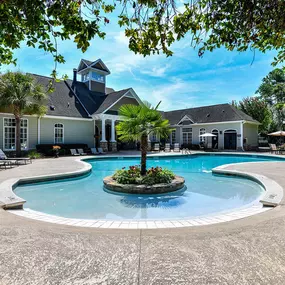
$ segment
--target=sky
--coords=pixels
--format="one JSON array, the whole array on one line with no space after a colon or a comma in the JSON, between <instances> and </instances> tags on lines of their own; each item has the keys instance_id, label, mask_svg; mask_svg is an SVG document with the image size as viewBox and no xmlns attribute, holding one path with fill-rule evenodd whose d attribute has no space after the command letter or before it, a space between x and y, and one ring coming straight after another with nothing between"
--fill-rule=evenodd
<instances>
[{"instance_id":1,"label":"sky","mask_svg":"<svg viewBox=\"0 0 285 285\"><path fill-rule=\"evenodd\" d=\"M84 54L76 48L76 44L71 41L58 42L59 53L65 57L66 63L58 65L57 70L59 77L65 74L72 79L72 69L78 67L81 58L93 61L100 57L112 73L106 77L107 86L118 90L132 87L141 99L146 100L155 105L161 100L160 109L169 110L188 108L215 104L226 103L254 95L263 78L273 69L271 63L276 53L272 51L265 53L255 52L255 58L252 64L254 54L251 50L243 53L226 51L225 49L218 49L212 52L206 52L202 58L198 57L197 50L193 50L189 45L189 39L185 38L171 46L174 56L168 57L162 54L145 57L134 54L128 47L128 40L124 35L124 31L117 25L115 17L109 17L111 23L103 28L107 34L104 40L97 38L92 39L89 49ZM16 50L17 66L1 66L0 71L15 70L49 76L54 67L52 56L42 51L28 47L23 43L20 49Z\"/></svg>"}]
</instances>

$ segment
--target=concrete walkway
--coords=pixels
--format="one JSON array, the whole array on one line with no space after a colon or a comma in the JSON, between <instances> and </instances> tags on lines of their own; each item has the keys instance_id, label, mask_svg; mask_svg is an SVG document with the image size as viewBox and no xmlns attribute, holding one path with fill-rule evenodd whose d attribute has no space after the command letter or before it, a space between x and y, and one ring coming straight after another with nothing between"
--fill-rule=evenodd
<instances>
[{"instance_id":1,"label":"concrete walkway","mask_svg":"<svg viewBox=\"0 0 285 285\"><path fill-rule=\"evenodd\" d=\"M285 216L284 203L273 210L244 219L210 226L175 229L151 230L117 230L80 228L46 223L19 217L0 209L0 284L42 285L55 284L146 284L195 284L199 285L208 284L233 284L237 285L276 284L284 284L285 276ZM71 171L80 167L80 163L74 162L74 158L59 158L61 159L40 160L26 166L0 172L0 181L22 175L31 176L31 171L36 174L53 173L64 169ZM285 188L285 162L267 162L261 163L244 164L228 167L264 175L275 180Z\"/></svg>"}]
</instances>

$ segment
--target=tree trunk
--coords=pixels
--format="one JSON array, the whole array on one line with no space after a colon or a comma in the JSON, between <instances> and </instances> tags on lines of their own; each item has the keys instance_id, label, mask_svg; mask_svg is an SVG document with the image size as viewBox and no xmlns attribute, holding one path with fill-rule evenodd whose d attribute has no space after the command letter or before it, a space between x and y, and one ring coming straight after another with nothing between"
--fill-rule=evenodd
<instances>
[{"instance_id":1,"label":"tree trunk","mask_svg":"<svg viewBox=\"0 0 285 285\"><path fill-rule=\"evenodd\" d=\"M145 134L141 136L141 175L146 175L146 165L147 157L148 141L148 136Z\"/></svg>"},{"instance_id":2,"label":"tree trunk","mask_svg":"<svg viewBox=\"0 0 285 285\"><path fill-rule=\"evenodd\" d=\"M21 117L15 115L16 127L16 156L19 157L21 156L21 143L20 139L21 133Z\"/></svg>"}]
</instances>

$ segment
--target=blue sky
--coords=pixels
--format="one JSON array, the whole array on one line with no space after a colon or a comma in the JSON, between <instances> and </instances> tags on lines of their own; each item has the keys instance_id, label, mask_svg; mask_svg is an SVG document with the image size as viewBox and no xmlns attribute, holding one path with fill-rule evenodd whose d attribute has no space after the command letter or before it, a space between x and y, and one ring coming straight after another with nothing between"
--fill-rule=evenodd
<instances>
[{"instance_id":1,"label":"blue sky","mask_svg":"<svg viewBox=\"0 0 285 285\"><path fill-rule=\"evenodd\" d=\"M276 52L261 53L256 52L254 61L252 65L253 52L249 51L244 53L230 52L223 49L218 49L211 53L207 51L203 58L199 58L196 51L189 47L189 40L186 38L172 46L175 55L167 58L164 54L147 57L136 55L128 49L128 41L123 32L116 23L116 19L113 17L110 24L104 28L107 33L105 40L96 38L92 40L90 48L84 54L76 48L76 44L71 41L59 42L59 50L66 60L65 64L58 65L57 69L59 76L66 74L72 79L72 69L78 66L81 58L92 60L101 58L112 72L107 78L107 85L117 90L132 87L141 98L155 104L162 100L161 109L168 110L178 109L222 103L226 103L253 95L264 77L274 68L270 65ZM18 66L2 66L0 71L17 70L49 76L53 68L53 63L51 55L37 49L29 48L22 44L21 49L15 51L15 55L18 59Z\"/></svg>"}]
</instances>

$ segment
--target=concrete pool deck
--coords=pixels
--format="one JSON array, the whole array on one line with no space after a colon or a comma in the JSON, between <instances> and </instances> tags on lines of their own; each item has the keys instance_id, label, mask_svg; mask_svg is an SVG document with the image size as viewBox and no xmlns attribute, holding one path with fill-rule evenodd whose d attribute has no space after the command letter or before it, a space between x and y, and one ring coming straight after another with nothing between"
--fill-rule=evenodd
<instances>
[{"instance_id":1,"label":"concrete pool deck","mask_svg":"<svg viewBox=\"0 0 285 285\"><path fill-rule=\"evenodd\" d=\"M46 223L17 216L0 209L0 284L126 284L272 284L284 284L285 272L285 213L283 200L280 205L272 210L243 219L220 224L197 227L177 228L154 230L128 230L84 228ZM13 169L0 172L0 182L17 177L58 173L62 171L70 172L75 170L79 170L82 165L71 158L49 159L34 161L32 165L23 166ZM228 166L229 169L265 175L285 188L285 162L262 162Z\"/></svg>"}]
</instances>

